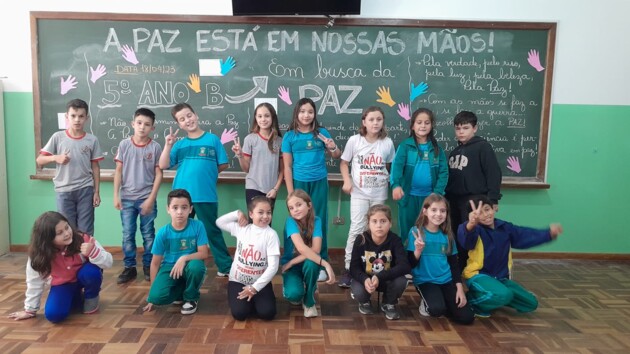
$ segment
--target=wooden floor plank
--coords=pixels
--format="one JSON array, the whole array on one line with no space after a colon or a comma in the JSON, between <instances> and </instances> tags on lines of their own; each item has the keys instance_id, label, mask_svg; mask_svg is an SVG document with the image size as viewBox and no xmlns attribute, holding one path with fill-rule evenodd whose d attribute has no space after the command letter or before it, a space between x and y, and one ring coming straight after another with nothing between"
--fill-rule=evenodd
<instances>
[{"instance_id":1,"label":"wooden floor plank","mask_svg":"<svg viewBox=\"0 0 630 354\"><path fill-rule=\"evenodd\" d=\"M444 318L425 318L418 314L419 297L412 286L408 287L399 302L401 320L388 322L376 307L376 298L372 299L376 314L368 316L361 315L348 290L322 283L318 284L317 307L321 317L304 319L302 306L293 306L282 299L282 278L278 274L272 282L277 298L278 317L273 321L267 322L255 319L239 322L231 317L226 297L228 280L214 277L217 268L208 260L209 273L203 287L198 313L190 316L181 316L179 305L164 306L146 314L142 310L150 285L142 278L125 285L116 285L116 278L121 269L121 260L116 260L113 268L104 272L100 311L93 315L74 314L62 324L50 324L40 313L34 320L16 321L7 318L8 314L22 308L25 288L24 279L26 255L21 252L0 257L0 313L5 314L0 319L0 353L110 353L114 354L133 353L290 353L305 354L328 353L352 354L463 353L630 353L630 263L621 261L515 260L516 279L538 296L540 305L535 313L519 314L509 309L498 310L488 319L477 319L472 326L457 325ZM339 271L343 264L333 262L333 267Z\"/></svg>"}]
</instances>

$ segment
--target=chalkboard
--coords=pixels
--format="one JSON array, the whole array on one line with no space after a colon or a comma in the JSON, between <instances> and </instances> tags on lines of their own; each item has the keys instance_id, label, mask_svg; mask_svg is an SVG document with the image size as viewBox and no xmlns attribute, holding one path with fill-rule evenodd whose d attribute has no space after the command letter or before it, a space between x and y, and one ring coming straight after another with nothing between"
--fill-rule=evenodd
<instances>
[{"instance_id":1,"label":"chalkboard","mask_svg":"<svg viewBox=\"0 0 630 354\"><path fill-rule=\"evenodd\" d=\"M242 138L248 134L255 105L262 101L271 101L277 109L283 131L288 127L295 102L301 97L310 97L316 102L318 119L330 132L341 147L358 130L362 110L372 104L384 108L389 135L396 145L409 135L409 116L416 108L427 107L436 113L438 140L447 153L456 146L453 131L453 117L460 109L476 112L480 119L478 134L492 143L503 170L505 185L544 186L556 23L538 23L436 21L341 18L328 28L328 18L278 17L274 18L38 12L31 12L34 80L35 136L38 151L54 132L61 129L58 114L64 112L66 102L73 98L81 98L89 102L91 119L85 130L98 136L106 157L101 166L105 175L112 172L117 144L132 133L130 123L133 112L140 107L152 108L157 114L155 139L163 145L165 131L176 126L170 115L170 109L175 103L185 101L193 106L200 118L202 128L228 140L225 146L231 158L230 139L237 133ZM338 160L330 160L328 168L332 179L339 176ZM237 160L232 159L228 171L239 171Z\"/></svg>"}]
</instances>

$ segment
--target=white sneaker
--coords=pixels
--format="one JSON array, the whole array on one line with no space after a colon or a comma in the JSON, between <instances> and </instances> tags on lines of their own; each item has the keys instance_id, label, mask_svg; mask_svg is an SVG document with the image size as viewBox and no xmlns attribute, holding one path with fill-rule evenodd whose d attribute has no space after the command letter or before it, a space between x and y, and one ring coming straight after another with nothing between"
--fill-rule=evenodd
<instances>
[{"instance_id":1,"label":"white sneaker","mask_svg":"<svg viewBox=\"0 0 630 354\"><path fill-rule=\"evenodd\" d=\"M319 273L318 280L316 281L321 282L323 282L327 280L328 278L328 276L325 270L323 269L321 269Z\"/></svg>"},{"instance_id":2,"label":"white sneaker","mask_svg":"<svg viewBox=\"0 0 630 354\"><path fill-rule=\"evenodd\" d=\"M419 306L419 311L420 315L426 317L430 317L430 315L427 309L427 304L425 300L423 299L422 299Z\"/></svg>"},{"instance_id":3,"label":"white sneaker","mask_svg":"<svg viewBox=\"0 0 630 354\"><path fill-rule=\"evenodd\" d=\"M228 274L217 271L216 277L222 278L227 277L230 275Z\"/></svg>"},{"instance_id":4,"label":"white sneaker","mask_svg":"<svg viewBox=\"0 0 630 354\"><path fill-rule=\"evenodd\" d=\"M303 305L304 313L304 317L307 318L317 317L318 316L318 312L316 306L314 305L311 307L306 307L306 305Z\"/></svg>"}]
</instances>

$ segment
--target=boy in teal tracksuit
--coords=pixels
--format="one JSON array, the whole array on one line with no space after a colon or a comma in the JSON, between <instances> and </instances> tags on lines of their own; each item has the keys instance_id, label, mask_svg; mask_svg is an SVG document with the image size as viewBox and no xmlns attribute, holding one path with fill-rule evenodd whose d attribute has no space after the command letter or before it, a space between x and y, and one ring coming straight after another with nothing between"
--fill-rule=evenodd
<instances>
[{"instance_id":1,"label":"boy in teal tracksuit","mask_svg":"<svg viewBox=\"0 0 630 354\"><path fill-rule=\"evenodd\" d=\"M447 160L444 152L438 145L427 142L425 147L417 145L415 138L411 136L400 143L397 150L392 166L390 181L391 181L391 189L402 188L404 193L402 198L398 202L398 220L401 235L407 235L409 231L414 225L419 214L424 200L429 194L434 193L444 195L445 188L448 180L448 169ZM417 165L423 161L428 162L431 181L431 190L427 190L426 194L422 193L415 193L412 187L414 176L414 172L417 171ZM435 151L436 147L438 151L436 155ZM426 149L426 151L419 151L422 149Z\"/></svg>"},{"instance_id":2,"label":"boy in teal tracksuit","mask_svg":"<svg viewBox=\"0 0 630 354\"><path fill-rule=\"evenodd\" d=\"M200 296L200 289L206 276L206 267L204 261L208 256L208 240L204 224L200 221L189 218L193 206L191 196L185 189L174 189L167 196L167 211L171 218L171 223L161 228L158 232L153 243L152 252L153 256L150 270L151 286L144 311L151 311L154 305L167 305L175 302L182 301L181 313L186 315L195 313Z\"/></svg>"},{"instance_id":3,"label":"boy in teal tracksuit","mask_svg":"<svg viewBox=\"0 0 630 354\"><path fill-rule=\"evenodd\" d=\"M526 249L555 240L563 232L560 224L551 224L549 228L540 230L526 227L517 226L505 221L494 218L494 204L487 196L480 196L470 201L471 210L468 221L459 225L457 237L463 248L469 252L467 264L463 271L463 277L468 288L467 299L477 317L489 317L491 312L500 307L507 306L515 309L519 312L532 312L538 307L538 301L534 294L530 292L509 278L512 265L512 257L511 248Z\"/></svg>"}]
</instances>

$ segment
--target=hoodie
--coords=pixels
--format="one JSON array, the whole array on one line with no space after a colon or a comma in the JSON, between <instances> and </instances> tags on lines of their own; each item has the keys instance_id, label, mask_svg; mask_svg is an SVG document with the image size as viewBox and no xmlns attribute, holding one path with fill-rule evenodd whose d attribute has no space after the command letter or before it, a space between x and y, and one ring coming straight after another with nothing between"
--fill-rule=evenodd
<instances>
[{"instance_id":1,"label":"hoodie","mask_svg":"<svg viewBox=\"0 0 630 354\"><path fill-rule=\"evenodd\" d=\"M502 173L491 143L480 137L474 136L465 144L459 143L457 147L450 153L448 161L449 169L449 177L446 189L446 195L450 198L456 198L473 195L485 195L496 204L501 198L500 188L502 177Z\"/></svg>"}]
</instances>

